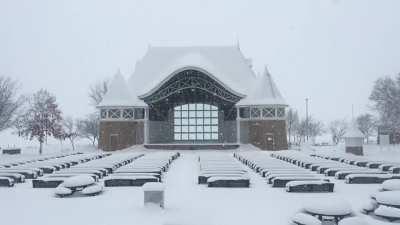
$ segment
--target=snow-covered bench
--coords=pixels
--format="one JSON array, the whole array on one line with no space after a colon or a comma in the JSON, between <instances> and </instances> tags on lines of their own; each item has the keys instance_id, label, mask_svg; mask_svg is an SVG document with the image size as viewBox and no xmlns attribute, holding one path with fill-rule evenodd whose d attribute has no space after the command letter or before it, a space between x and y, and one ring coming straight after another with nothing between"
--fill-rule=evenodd
<instances>
[{"instance_id":1,"label":"snow-covered bench","mask_svg":"<svg viewBox=\"0 0 400 225\"><path fill-rule=\"evenodd\" d=\"M390 222L399 221L400 221L400 208L398 208L387 206L382 205L378 207L374 212L375 215L386 219L390 221Z\"/></svg>"},{"instance_id":2,"label":"snow-covered bench","mask_svg":"<svg viewBox=\"0 0 400 225\"><path fill-rule=\"evenodd\" d=\"M388 173L377 171L379 170L366 169L362 169L360 170L357 169L353 170L347 170L339 171L335 174L335 178L340 180L344 180L348 175L355 174L386 174Z\"/></svg>"},{"instance_id":3,"label":"snow-covered bench","mask_svg":"<svg viewBox=\"0 0 400 225\"><path fill-rule=\"evenodd\" d=\"M381 191L399 191L400 189L400 179L390 179L385 181L384 181L381 186Z\"/></svg>"},{"instance_id":4,"label":"snow-covered bench","mask_svg":"<svg viewBox=\"0 0 400 225\"><path fill-rule=\"evenodd\" d=\"M319 220L315 217L311 215L304 213L296 213L291 219L292 223L296 225L320 225L322 224L320 220Z\"/></svg>"},{"instance_id":5,"label":"snow-covered bench","mask_svg":"<svg viewBox=\"0 0 400 225\"><path fill-rule=\"evenodd\" d=\"M291 181L286 184L286 191L289 192L306 192L308 193L313 192L333 192L334 190L334 183L325 181Z\"/></svg>"},{"instance_id":6,"label":"snow-covered bench","mask_svg":"<svg viewBox=\"0 0 400 225\"><path fill-rule=\"evenodd\" d=\"M10 187L14 186L14 180L12 178L6 177L0 177L0 187Z\"/></svg>"},{"instance_id":7,"label":"snow-covered bench","mask_svg":"<svg viewBox=\"0 0 400 225\"><path fill-rule=\"evenodd\" d=\"M383 183L383 182L392 178L392 175L388 174L350 174L345 177L345 182L349 184L366 184Z\"/></svg>"},{"instance_id":8,"label":"snow-covered bench","mask_svg":"<svg viewBox=\"0 0 400 225\"><path fill-rule=\"evenodd\" d=\"M286 184L292 181L328 181L330 180L324 179L322 179L318 177L309 177L295 176L291 176L285 177L283 176L279 177L280 176L273 178L271 182L272 183L272 187L279 187L283 188L286 187Z\"/></svg>"},{"instance_id":9,"label":"snow-covered bench","mask_svg":"<svg viewBox=\"0 0 400 225\"><path fill-rule=\"evenodd\" d=\"M107 187L111 187L130 186L142 186L146 183L151 182L158 182L160 181L157 177L149 175L133 175L129 176L123 175L112 175L104 179L104 185Z\"/></svg>"},{"instance_id":10,"label":"snow-covered bench","mask_svg":"<svg viewBox=\"0 0 400 225\"><path fill-rule=\"evenodd\" d=\"M15 173L0 173L0 177L6 177L11 178L13 179L15 183L21 183L25 182L25 176L21 174Z\"/></svg>"},{"instance_id":11,"label":"snow-covered bench","mask_svg":"<svg viewBox=\"0 0 400 225\"><path fill-rule=\"evenodd\" d=\"M79 193L85 195L91 196L96 195L102 192L103 190L103 186L99 184L96 183L94 179L90 176L84 175L79 175L77 176L71 177L64 180L64 182L59 185L55 190L54 194L58 197L66 197L74 194L75 193Z\"/></svg>"},{"instance_id":12,"label":"snow-covered bench","mask_svg":"<svg viewBox=\"0 0 400 225\"><path fill-rule=\"evenodd\" d=\"M38 177L40 173L36 170L30 169L18 169L6 168L2 168L1 170L0 168L0 173L15 173L20 174L25 176L25 179L34 179Z\"/></svg>"},{"instance_id":13,"label":"snow-covered bench","mask_svg":"<svg viewBox=\"0 0 400 225\"><path fill-rule=\"evenodd\" d=\"M213 176L207 179L207 183L208 187L220 187L239 188L248 188L250 185L250 179L246 176Z\"/></svg>"}]
</instances>

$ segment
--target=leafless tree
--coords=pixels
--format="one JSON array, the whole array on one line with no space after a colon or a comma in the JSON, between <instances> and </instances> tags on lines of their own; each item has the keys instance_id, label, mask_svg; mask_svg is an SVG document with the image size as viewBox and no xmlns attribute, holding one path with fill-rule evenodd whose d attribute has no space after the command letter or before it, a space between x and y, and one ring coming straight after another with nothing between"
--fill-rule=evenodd
<instances>
[{"instance_id":1,"label":"leafless tree","mask_svg":"<svg viewBox=\"0 0 400 225\"><path fill-rule=\"evenodd\" d=\"M347 122L343 119L339 120L336 120L331 122L329 126L329 130L331 134L332 140L332 142L336 145L338 144L345 134L348 127L348 126Z\"/></svg>"},{"instance_id":2,"label":"leafless tree","mask_svg":"<svg viewBox=\"0 0 400 225\"><path fill-rule=\"evenodd\" d=\"M18 110L24 101L23 97L17 97L18 84L17 82L8 77L0 76L0 131L2 131L13 126L16 118Z\"/></svg>"},{"instance_id":3,"label":"leafless tree","mask_svg":"<svg viewBox=\"0 0 400 225\"><path fill-rule=\"evenodd\" d=\"M96 146L96 141L98 141L99 135L99 118L98 113L89 114L86 118L82 119L77 122L77 128L79 136L86 138L90 140L93 146Z\"/></svg>"},{"instance_id":4,"label":"leafless tree","mask_svg":"<svg viewBox=\"0 0 400 225\"><path fill-rule=\"evenodd\" d=\"M369 98L374 104L373 107L378 112L380 125L393 129L395 131L400 131L400 73L394 78L390 77L386 77L378 79L375 83L371 94Z\"/></svg>"},{"instance_id":5,"label":"leafless tree","mask_svg":"<svg viewBox=\"0 0 400 225\"><path fill-rule=\"evenodd\" d=\"M61 113L56 102L56 98L46 90L42 89L34 94L31 98L29 98L27 109L17 118L16 127L19 136L25 137L32 141L35 137L40 143L39 153L42 154L43 144L46 140L48 136L52 136L57 137L62 133L62 127L61 123L62 119Z\"/></svg>"},{"instance_id":6,"label":"leafless tree","mask_svg":"<svg viewBox=\"0 0 400 225\"><path fill-rule=\"evenodd\" d=\"M63 137L64 139L68 139L70 142L73 150L75 150L75 140L78 136L77 123L78 122L74 121L72 117L68 117L64 119L62 123L63 125Z\"/></svg>"},{"instance_id":7,"label":"leafless tree","mask_svg":"<svg viewBox=\"0 0 400 225\"><path fill-rule=\"evenodd\" d=\"M356 121L359 129L364 135L367 141L368 144L369 142L369 137L375 132L377 128L376 124L376 120L374 118L371 114L365 113L367 114L363 114L357 117Z\"/></svg>"},{"instance_id":8,"label":"leafless tree","mask_svg":"<svg viewBox=\"0 0 400 225\"><path fill-rule=\"evenodd\" d=\"M295 109L290 108L287 113L286 122L288 134L288 140L290 145L292 143L291 138L293 135L294 139L295 139L296 135L294 135L296 130L299 126L299 119L297 111L293 110ZM294 140L293 140L294 143L296 141Z\"/></svg>"},{"instance_id":9,"label":"leafless tree","mask_svg":"<svg viewBox=\"0 0 400 225\"><path fill-rule=\"evenodd\" d=\"M309 117L308 120L304 118L299 122L299 125L297 129L296 130L296 134L298 137L298 141L299 143L306 140L305 139L305 138L307 135L314 139L318 136L323 134L325 130L324 129L323 123L320 121L319 121L312 117Z\"/></svg>"},{"instance_id":10,"label":"leafless tree","mask_svg":"<svg viewBox=\"0 0 400 225\"><path fill-rule=\"evenodd\" d=\"M91 105L96 106L102 101L104 96L107 92L109 83L108 80L104 80L104 81L99 82L90 87L89 93L90 103Z\"/></svg>"}]
</instances>

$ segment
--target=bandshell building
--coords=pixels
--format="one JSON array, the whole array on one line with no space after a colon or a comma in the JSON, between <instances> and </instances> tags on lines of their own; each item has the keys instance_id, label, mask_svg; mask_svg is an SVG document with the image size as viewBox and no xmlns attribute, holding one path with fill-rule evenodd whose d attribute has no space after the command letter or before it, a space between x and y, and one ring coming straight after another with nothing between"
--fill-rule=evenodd
<instances>
[{"instance_id":1,"label":"bandshell building","mask_svg":"<svg viewBox=\"0 0 400 225\"><path fill-rule=\"evenodd\" d=\"M186 47L149 47L144 57L136 63L134 72L127 81L118 70L111 82L108 91L99 105L100 115L100 129L99 148L108 151L123 149L135 145L143 145L147 148L164 149L211 149L237 148L241 144L252 144L264 150L276 150L287 149L287 142L285 116L286 103L267 69L259 77L254 73L250 60L244 57L239 47L235 46L214 46L206 47L202 46Z\"/></svg>"}]
</instances>

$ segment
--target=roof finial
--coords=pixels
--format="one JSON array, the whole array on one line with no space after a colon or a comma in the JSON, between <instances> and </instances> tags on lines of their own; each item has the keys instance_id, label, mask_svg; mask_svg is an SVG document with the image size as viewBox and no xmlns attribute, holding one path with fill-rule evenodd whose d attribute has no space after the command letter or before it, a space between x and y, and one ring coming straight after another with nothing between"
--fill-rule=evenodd
<instances>
[{"instance_id":1,"label":"roof finial","mask_svg":"<svg viewBox=\"0 0 400 225\"><path fill-rule=\"evenodd\" d=\"M270 74L269 70L267 65L265 63L264 68L264 75L265 75L269 76Z\"/></svg>"},{"instance_id":2,"label":"roof finial","mask_svg":"<svg viewBox=\"0 0 400 225\"><path fill-rule=\"evenodd\" d=\"M239 39L237 33L236 36L236 46L239 51L240 49L240 44Z\"/></svg>"}]
</instances>

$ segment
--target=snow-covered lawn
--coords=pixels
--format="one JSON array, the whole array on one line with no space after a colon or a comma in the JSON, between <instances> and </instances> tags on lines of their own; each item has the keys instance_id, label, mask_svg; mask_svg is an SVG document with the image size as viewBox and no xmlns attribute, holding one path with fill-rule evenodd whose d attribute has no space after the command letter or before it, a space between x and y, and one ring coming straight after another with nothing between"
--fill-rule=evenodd
<instances>
[{"instance_id":1,"label":"snow-covered lawn","mask_svg":"<svg viewBox=\"0 0 400 225\"><path fill-rule=\"evenodd\" d=\"M361 216L371 225L392 224L377 220L359 213L362 206L369 201L369 196L378 190L380 185L362 184L346 184L341 180L332 179L336 184L334 193L287 193L284 188L272 188L260 175L248 170L251 181L251 187L235 189L223 188L210 188L197 184L198 166L198 155L209 154L213 151L181 151L181 157L174 161L164 179L166 190L165 210L143 207L143 190L139 187L124 187L106 188L100 196L90 197L54 198L54 189L33 189L30 181L11 188L0 188L0 224L14 225L12 224L25 225L39 224L44 225L76 225L85 224L108 225L115 224L122 225L143 224L159 225L241 225L249 224L256 225L288 225L291 217L309 201L316 200L327 201L331 197L339 197L348 201L357 215ZM232 151L219 151L223 154L232 154ZM130 151L141 151L139 147ZM267 158L268 152L264 152ZM116 154L125 154L125 152Z\"/></svg>"}]
</instances>

